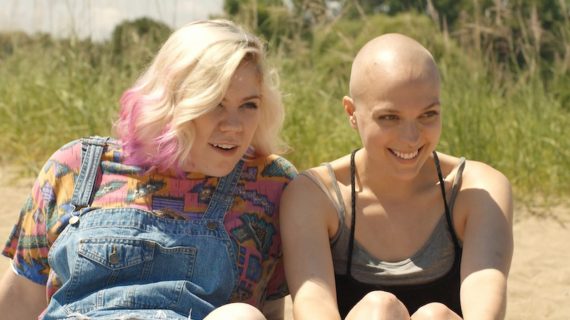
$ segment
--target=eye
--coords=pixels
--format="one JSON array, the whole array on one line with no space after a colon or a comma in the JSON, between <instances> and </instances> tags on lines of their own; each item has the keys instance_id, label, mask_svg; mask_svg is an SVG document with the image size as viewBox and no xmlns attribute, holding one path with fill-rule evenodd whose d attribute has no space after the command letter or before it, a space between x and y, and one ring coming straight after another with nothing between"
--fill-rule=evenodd
<instances>
[{"instance_id":1,"label":"eye","mask_svg":"<svg viewBox=\"0 0 570 320\"><path fill-rule=\"evenodd\" d=\"M388 114L384 115L380 115L378 118L378 120L387 121L392 121L399 120L399 117L397 115L391 114Z\"/></svg>"},{"instance_id":2,"label":"eye","mask_svg":"<svg viewBox=\"0 0 570 320\"><path fill-rule=\"evenodd\" d=\"M434 110L431 110L424 113L419 117L424 118L431 118L435 117L439 115L439 112Z\"/></svg>"},{"instance_id":3,"label":"eye","mask_svg":"<svg viewBox=\"0 0 570 320\"><path fill-rule=\"evenodd\" d=\"M247 109L254 109L252 110L258 109L258 107L257 103L253 102L246 102L248 103L244 103L241 107Z\"/></svg>"}]
</instances>

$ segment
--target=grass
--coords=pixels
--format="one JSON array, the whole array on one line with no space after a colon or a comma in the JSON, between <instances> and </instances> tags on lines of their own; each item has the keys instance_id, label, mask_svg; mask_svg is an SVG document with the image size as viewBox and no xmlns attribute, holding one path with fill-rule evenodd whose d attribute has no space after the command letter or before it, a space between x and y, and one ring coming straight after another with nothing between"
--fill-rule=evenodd
<instances>
[{"instance_id":1,"label":"grass","mask_svg":"<svg viewBox=\"0 0 570 320\"><path fill-rule=\"evenodd\" d=\"M529 202L553 202L570 196L570 104L568 65L570 45L564 27L543 32L545 39L550 31L567 46L559 51L559 56L546 61L526 50L524 63L520 63L516 50L506 53L506 61L499 60L492 45L498 43L496 38L475 42L468 39L472 34L463 29L453 33L442 32L428 17L407 13L393 17L375 15L355 19L343 19L315 26L309 35L280 39L279 44L271 47L270 61L279 70L287 113L284 135L293 150L286 156L301 170L346 154L359 145L359 139L349 126L342 109L341 98L346 94L351 61L357 50L371 37L387 32L401 32L414 37L432 51L439 65L443 79L442 96L444 115L444 133L439 147L441 151L488 163L505 173L513 183L517 199ZM17 34L0 36L0 144L3 148L0 163L22 166L25 175L33 175L54 150L69 140L92 134L108 135L117 112L119 95L132 83L150 59L149 51L122 49L120 61L114 53L111 42L97 44L87 41L53 40L41 35L31 38ZM530 48L533 44L528 41L512 48ZM134 44L133 48L143 46L144 42Z\"/></svg>"},{"instance_id":2,"label":"grass","mask_svg":"<svg viewBox=\"0 0 570 320\"><path fill-rule=\"evenodd\" d=\"M570 138L570 116L567 102L560 98L560 91L549 90L548 86L570 87L567 77L543 79L538 73L530 74L528 70L513 71L488 68L486 59L477 57L440 33L428 19L407 14L392 18L383 16L369 17L364 22L344 21L317 33L313 47L302 50L293 58L283 56L276 59L280 64L285 92L291 94L285 99L289 108L285 133L294 149L288 157L302 169L330 160L345 154L360 144L358 138L349 125L342 111L341 98L347 91L351 59L364 42L374 35L397 31L407 34L417 39L433 52L439 65L443 80L442 93L444 128L439 150L490 164L507 175L514 186L517 199L526 202L553 202L566 199L570 193Z\"/></svg>"}]
</instances>

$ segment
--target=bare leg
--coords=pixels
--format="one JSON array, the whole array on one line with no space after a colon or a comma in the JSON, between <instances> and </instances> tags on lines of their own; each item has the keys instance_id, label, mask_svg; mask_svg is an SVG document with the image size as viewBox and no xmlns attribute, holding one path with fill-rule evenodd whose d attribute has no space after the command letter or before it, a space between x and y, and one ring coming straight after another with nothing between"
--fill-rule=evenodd
<instances>
[{"instance_id":1,"label":"bare leg","mask_svg":"<svg viewBox=\"0 0 570 320\"><path fill-rule=\"evenodd\" d=\"M353 307L347 316L345 320L358 320L362 319L371 320L382 320L386 319L393 320L409 320L410 318L408 311L402 302L397 299L397 297L390 293L382 291L375 291L369 293Z\"/></svg>"},{"instance_id":2,"label":"bare leg","mask_svg":"<svg viewBox=\"0 0 570 320\"><path fill-rule=\"evenodd\" d=\"M256 308L248 304L244 303L232 303L220 307L212 311L204 320L225 320L229 319L236 320L266 320L265 316Z\"/></svg>"}]
</instances>

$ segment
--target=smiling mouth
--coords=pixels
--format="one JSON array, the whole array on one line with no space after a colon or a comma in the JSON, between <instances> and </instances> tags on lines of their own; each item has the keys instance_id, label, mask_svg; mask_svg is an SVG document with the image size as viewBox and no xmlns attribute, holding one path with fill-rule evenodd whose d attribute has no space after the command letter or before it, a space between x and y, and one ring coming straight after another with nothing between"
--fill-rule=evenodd
<instances>
[{"instance_id":1,"label":"smiling mouth","mask_svg":"<svg viewBox=\"0 0 570 320\"><path fill-rule=\"evenodd\" d=\"M398 158L404 160L412 160L416 158L419 154L421 150L423 147L411 152L402 152L392 149L389 148L390 152Z\"/></svg>"},{"instance_id":2,"label":"smiling mouth","mask_svg":"<svg viewBox=\"0 0 570 320\"><path fill-rule=\"evenodd\" d=\"M218 144L212 143L214 144L209 144L212 146L218 149L225 151L230 151L235 149L239 146L232 144Z\"/></svg>"}]
</instances>

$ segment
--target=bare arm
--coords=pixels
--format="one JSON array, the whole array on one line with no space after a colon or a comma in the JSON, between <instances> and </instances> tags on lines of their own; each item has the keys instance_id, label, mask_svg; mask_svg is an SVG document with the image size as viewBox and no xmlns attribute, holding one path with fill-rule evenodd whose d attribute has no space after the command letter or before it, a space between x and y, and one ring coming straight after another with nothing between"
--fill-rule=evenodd
<instances>
[{"instance_id":1,"label":"bare arm","mask_svg":"<svg viewBox=\"0 0 570 320\"><path fill-rule=\"evenodd\" d=\"M7 269L0 281L0 314L3 319L14 319L16 320L37 319L38 315L46 308L47 304L46 299L45 286L39 285L23 277L18 275L13 270Z\"/></svg>"},{"instance_id":2,"label":"bare arm","mask_svg":"<svg viewBox=\"0 0 570 320\"><path fill-rule=\"evenodd\" d=\"M326 319L340 319L336 301L336 297L332 259L330 250L327 215L333 208L328 199L309 179L303 176L298 176L285 190L280 206L281 231L283 242L285 270L287 281L293 300L293 312L295 320L309 319L313 320Z\"/></svg>"},{"instance_id":3,"label":"bare arm","mask_svg":"<svg viewBox=\"0 0 570 320\"><path fill-rule=\"evenodd\" d=\"M461 271L462 276L461 301L464 319L504 319L506 308L506 300L507 280L513 252L512 205L512 194L509 182L501 173L481 163L470 163L472 171L466 175L460 196L462 200L460 205L466 213L463 234L463 253Z\"/></svg>"}]
</instances>

